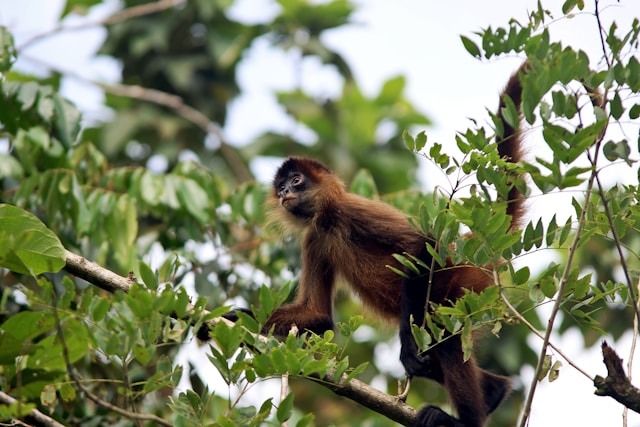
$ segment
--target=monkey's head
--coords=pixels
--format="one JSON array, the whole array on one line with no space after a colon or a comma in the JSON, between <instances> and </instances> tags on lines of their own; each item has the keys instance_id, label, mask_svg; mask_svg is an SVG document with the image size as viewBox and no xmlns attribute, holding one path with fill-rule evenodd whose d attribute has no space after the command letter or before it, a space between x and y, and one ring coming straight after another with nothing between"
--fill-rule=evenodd
<instances>
[{"instance_id":1,"label":"monkey's head","mask_svg":"<svg viewBox=\"0 0 640 427\"><path fill-rule=\"evenodd\" d=\"M321 163L311 159L298 157L291 157L284 162L277 171L273 182L274 196L278 201L280 206L295 216L304 219L313 217L324 206L335 201L338 193L344 191L344 185L328 168Z\"/></svg>"}]
</instances>

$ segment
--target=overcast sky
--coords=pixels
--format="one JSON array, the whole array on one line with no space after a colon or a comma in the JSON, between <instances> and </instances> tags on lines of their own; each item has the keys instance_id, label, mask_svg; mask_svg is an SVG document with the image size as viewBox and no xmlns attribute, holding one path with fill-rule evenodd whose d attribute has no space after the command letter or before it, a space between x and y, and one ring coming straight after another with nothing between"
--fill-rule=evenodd
<instances>
[{"instance_id":1,"label":"overcast sky","mask_svg":"<svg viewBox=\"0 0 640 427\"><path fill-rule=\"evenodd\" d=\"M444 1L406 0L361 0L352 26L328 32L324 41L343 54L353 69L357 80L368 94L377 93L383 81L397 74L405 74L408 79L408 96L435 124L426 129L429 139L454 148L454 134L469 127L469 118L487 120L486 109L496 110L499 92L523 59L514 57L482 62L471 57L463 48L459 35L473 37L473 33L488 26L505 26L511 17L524 23L529 11L537 7L537 0L466 0ZM320 96L330 96L339 92L339 85L333 74L311 59L302 63L302 76L296 56L273 51L263 42L257 42L239 69L239 80L245 94L234 103L225 132L231 143L244 144L268 128L288 129L291 124L275 105L272 91L291 88L297 80L307 90ZM593 385L564 362L559 379L550 385L545 381L537 390L530 426L603 426L620 425L622 407L611 399L593 396ZM93 80L118 81L119 64L108 59L96 59L92 56L106 34L101 28L61 34L50 41L34 45L24 53L64 69L80 73ZM8 26L14 33L18 45L53 26L62 4L60 0L0 0L0 24ZM585 13L555 21L549 26L551 38L587 52L595 66L602 55L593 14ZM598 348L583 350L578 332L568 332L560 339L554 336L553 341L567 352L574 361L592 375L605 373ZM91 85L66 79L62 91L83 109L88 120L104 116L101 92ZM606 29L614 19L620 28L629 28L631 20L640 16L640 0L614 1L601 1L602 16ZM233 13L247 21L266 20L275 10L268 0L241 0ZM531 205L533 217L555 212L568 215L572 212L566 196L539 196ZM440 182L440 176L425 166L420 180L428 189ZM628 336L613 345L624 359L628 360L630 341ZM256 165L260 179L268 180L273 172L271 163L263 162ZM16 66L24 70L42 72L41 66L22 58ZM545 150L535 137L530 137L528 151L538 155ZM562 0L542 2L558 18ZM621 179L637 183L633 170L621 170ZM528 386L534 368L526 368L522 379ZM103 15L118 6L113 1L95 15ZM640 417L633 415L629 426L640 426ZM525 260L534 264L550 260L537 258ZM593 12L593 1L588 1L587 10ZM532 343L538 347L539 341L532 338Z\"/></svg>"}]
</instances>

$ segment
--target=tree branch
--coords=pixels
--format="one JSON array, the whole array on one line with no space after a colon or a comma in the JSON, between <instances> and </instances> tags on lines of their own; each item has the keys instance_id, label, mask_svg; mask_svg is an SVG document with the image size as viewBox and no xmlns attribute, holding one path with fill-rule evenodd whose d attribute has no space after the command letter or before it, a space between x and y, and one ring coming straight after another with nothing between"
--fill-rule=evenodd
<instances>
[{"instance_id":1,"label":"tree branch","mask_svg":"<svg viewBox=\"0 0 640 427\"><path fill-rule=\"evenodd\" d=\"M337 380L334 376L334 372L330 372L323 378L313 377L309 378L334 392L336 394L350 399L403 425L408 426L413 425L416 415L416 410L403 402L395 396L391 396L376 389L361 381L354 379L344 383L345 375L343 375L341 380Z\"/></svg>"},{"instance_id":2,"label":"tree branch","mask_svg":"<svg viewBox=\"0 0 640 427\"><path fill-rule=\"evenodd\" d=\"M346 380L347 376L343 374L340 378L335 378L335 371L331 371L324 377L313 375L307 378L331 390L336 394L347 398L404 425L413 425L416 413L415 409L401 401L397 397L386 394L357 379ZM71 252L66 251L66 263L65 270L70 273L102 289L112 293L118 291L128 292L134 280L119 275L97 264ZM210 329L219 322L226 322L232 324L229 320L222 318L215 318L207 322L206 326ZM203 316L207 315L207 311L202 311Z\"/></svg>"},{"instance_id":3,"label":"tree branch","mask_svg":"<svg viewBox=\"0 0 640 427\"><path fill-rule=\"evenodd\" d=\"M25 416L25 420L28 422L38 426L55 427L66 427L54 419L46 415L37 409L33 409ZM20 402L19 401L5 392L0 391L0 403L7 405L12 405Z\"/></svg>"},{"instance_id":4,"label":"tree branch","mask_svg":"<svg viewBox=\"0 0 640 427\"><path fill-rule=\"evenodd\" d=\"M158 0L158 1L135 6L118 11L104 18L97 20L84 22L74 25L69 25L61 24L43 33L37 34L25 42L18 46L18 50L22 50L56 33L68 31L77 31L89 28L116 24L133 18L156 13L172 8L186 4L187 0Z\"/></svg>"},{"instance_id":5,"label":"tree branch","mask_svg":"<svg viewBox=\"0 0 640 427\"><path fill-rule=\"evenodd\" d=\"M607 377L596 376L594 380L594 384L596 388L595 394L599 396L607 396L611 397L626 407L640 414L640 390L632 385L624 371L622 360L612 348L604 341L602 345L603 360L608 372Z\"/></svg>"}]
</instances>

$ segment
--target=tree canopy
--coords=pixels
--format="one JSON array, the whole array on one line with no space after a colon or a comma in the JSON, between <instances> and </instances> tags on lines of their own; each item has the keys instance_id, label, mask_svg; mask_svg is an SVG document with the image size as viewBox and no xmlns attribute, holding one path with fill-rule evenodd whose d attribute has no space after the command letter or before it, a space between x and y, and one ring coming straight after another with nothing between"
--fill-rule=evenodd
<instances>
[{"instance_id":1,"label":"tree canopy","mask_svg":"<svg viewBox=\"0 0 640 427\"><path fill-rule=\"evenodd\" d=\"M492 426L527 424L539 381L554 381L565 370L576 370L594 384L594 391L638 413L640 396L616 355L616 340L625 334L638 335L640 267L640 195L637 183L621 183L620 174L638 174L640 98L639 20L626 27L603 23L601 3L565 0L556 12L542 1L522 19L459 36L469 56L487 62L515 56L532 64L523 82L523 110L527 136L541 141L545 155L533 150L515 166L500 158L492 141L502 131L494 113L479 117L448 144L429 139L430 119L409 100L405 76L390 77L372 96L362 89L347 59L325 42L324 33L353 23L356 5L349 1L275 0L273 14L259 23L247 23L232 14L233 0L123 0L119 10L96 20L90 13L112 2L97 0L66 0L57 27L16 45L10 25L0 31L0 420L43 425L389 425L389 419L408 426L423 403L446 405L442 388L427 381L414 382L406 403L395 398L403 374L387 367L374 354L398 347L396 331L367 315L351 297L339 298L336 332L280 340L258 334L271 311L292 296L300 266L298 245L269 229L264 208L270 189L255 179L254 159L306 155L330 165L358 194L381 199L405 211L417 228L438 238L430 251L436 260L494 266L496 286L435 309L421 333L423 349L432 348L445 333L460 334L466 352L476 351L487 369L516 377L527 367L535 371L532 382L519 382L511 398L492 417ZM232 103L242 95L237 72L248 50L257 43L313 61L335 74L341 90L331 97L312 94L301 85L272 94L294 127L289 132L270 130L241 147L228 143L223 132ZM54 35L92 27L105 28L106 36L99 52L121 65L121 82L85 81L103 90L108 114L91 120L60 94L63 81L82 77L49 64L47 77L28 74L14 65L27 47ZM519 232L511 232L502 195L512 186L528 187L531 198L561 193L569 196L573 210L530 219ZM596 58L552 37L553 30L578 14L589 14L602 45ZM585 347L603 343L608 377L580 366L550 338L578 330ZM416 180L420 157L436 167L449 185L426 195ZM256 317L243 316L234 324L219 317L238 304L252 309ZM550 262L534 268L519 261L532 253L548 253ZM504 114L511 124L519 119L515 105L507 103ZM200 328L208 328L211 340L203 343L194 337ZM484 338L475 344L470 338L480 330ZM525 177L513 183L506 177L515 173ZM632 0L618 5L633 11Z\"/></svg>"}]
</instances>

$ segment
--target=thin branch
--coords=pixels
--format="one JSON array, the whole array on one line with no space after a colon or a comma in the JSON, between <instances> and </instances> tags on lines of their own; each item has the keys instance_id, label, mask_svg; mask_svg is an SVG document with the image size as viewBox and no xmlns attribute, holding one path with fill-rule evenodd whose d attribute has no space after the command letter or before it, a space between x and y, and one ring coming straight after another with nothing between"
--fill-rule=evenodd
<instances>
[{"instance_id":1,"label":"thin branch","mask_svg":"<svg viewBox=\"0 0 640 427\"><path fill-rule=\"evenodd\" d=\"M160 12L169 9L186 4L187 0L161 0L136 6L135 6L118 11L107 17L97 20L84 22L74 25L70 25L60 24L52 29L34 36L25 42L18 46L18 50L22 50L32 45L57 33L71 31L78 31L93 27L112 25L131 19Z\"/></svg>"},{"instance_id":2,"label":"thin branch","mask_svg":"<svg viewBox=\"0 0 640 427\"><path fill-rule=\"evenodd\" d=\"M595 4L595 15L597 23L600 40L604 58L607 65L607 68L611 69L611 62L607 55L607 51L606 46L604 35L604 28L600 16L599 4L599 0L594 0Z\"/></svg>"},{"instance_id":3,"label":"thin branch","mask_svg":"<svg viewBox=\"0 0 640 427\"><path fill-rule=\"evenodd\" d=\"M522 323L529 328L530 331L540 338L544 340L544 335L540 332L514 307L502 292L500 293L502 301L506 304L509 309L518 319ZM558 347L549 341L548 345L559 355L571 366L591 381L594 381L594 378L574 362Z\"/></svg>"},{"instance_id":4,"label":"thin branch","mask_svg":"<svg viewBox=\"0 0 640 427\"><path fill-rule=\"evenodd\" d=\"M635 289L629 271L625 256L622 248L622 244L615 226L613 216L605 193L603 184L600 180L596 167L595 160L591 157L590 153L587 153L588 158L594 168L596 175L596 179L598 191L609 225L610 230L612 234L612 238L618 253L620 262L627 284L635 316L635 320L636 322L640 321L640 311L638 308L638 303Z\"/></svg>"},{"instance_id":5,"label":"thin branch","mask_svg":"<svg viewBox=\"0 0 640 427\"><path fill-rule=\"evenodd\" d=\"M329 389L338 395L345 397L404 425L412 425L416 415L416 410L398 399L397 397L388 395L357 379L346 380L347 376L343 374L340 378L335 378L335 371L330 371L325 377L313 375L307 378ZM76 254L66 251L66 271L96 286L109 292L123 291L128 292L132 284L131 279L120 276ZM210 330L217 322L226 322L232 324L229 320L222 318L216 318L208 321L207 326ZM202 311L203 316L207 315L207 311ZM266 339L265 337L257 336L261 339ZM192 311L190 306L187 311Z\"/></svg>"},{"instance_id":6,"label":"thin branch","mask_svg":"<svg viewBox=\"0 0 640 427\"><path fill-rule=\"evenodd\" d=\"M36 409L32 409L25 417L26 421L35 425L49 427L66 427L54 419L46 415L40 411ZM7 405L11 405L16 404L21 402L8 394L0 390L0 403Z\"/></svg>"}]
</instances>

